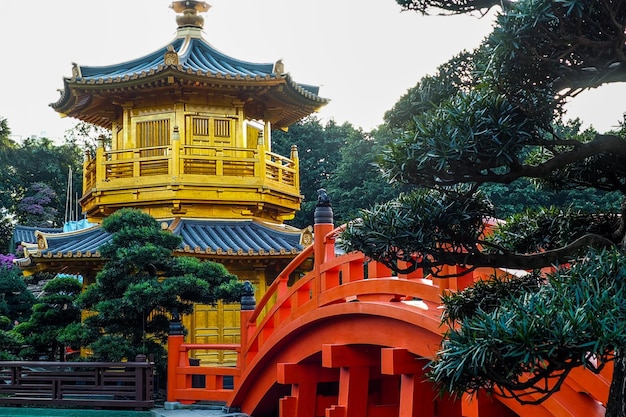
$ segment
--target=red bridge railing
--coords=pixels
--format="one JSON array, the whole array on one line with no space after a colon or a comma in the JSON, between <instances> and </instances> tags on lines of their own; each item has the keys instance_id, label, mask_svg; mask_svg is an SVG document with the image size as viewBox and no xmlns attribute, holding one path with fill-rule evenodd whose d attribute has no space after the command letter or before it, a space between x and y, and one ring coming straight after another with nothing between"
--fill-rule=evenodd
<instances>
[{"instance_id":1,"label":"red bridge railing","mask_svg":"<svg viewBox=\"0 0 626 417\"><path fill-rule=\"evenodd\" d=\"M275 331L301 316L325 305L348 302L357 297L360 301L393 300L420 300L434 310L439 305L441 293L448 289L459 289L472 282L480 270L461 278L433 279L424 278L420 271L405 275L392 276L391 271L382 264L369 260L361 253L335 254L335 239L341 229L329 224L315 224L315 237L314 244L305 248L278 276L252 311L241 310L241 344L206 344L184 343L183 335L171 335L169 341L167 401L186 404L201 401L227 402L236 389L240 378L246 368L256 357ZM190 366L189 352L200 349L205 350L237 351L238 360L236 366ZM290 276L300 269L312 256L314 268L289 286ZM196 376L203 376L204 386L198 387L193 384Z\"/></svg>"},{"instance_id":2,"label":"red bridge railing","mask_svg":"<svg viewBox=\"0 0 626 417\"><path fill-rule=\"evenodd\" d=\"M393 304L407 309L407 315L414 314L427 318L420 326L432 334L441 334L446 329L439 326L440 297L443 292L461 290L477 280L498 272L491 269L477 269L467 273L459 266L447 266L439 274L450 278L423 277L419 270L411 274L394 276L388 268L367 258L361 253L336 254L335 241L339 231L331 223L316 223L314 243L302 251L273 282L254 309L245 309L242 301L240 344L204 344L184 343L182 331L171 332L169 342L167 398L169 402L190 403L201 401L225 402L230 407L255 396L247 389L258 381L251 376L264 366L264 354L272 349L289 328L306 321L318 309L337 311L340 304L359 300L361 307ZM509 409L505 415L531 416L540 415L562 415L564 409L572 416L599 416L604 414L603 403L608 396L611 369L607 369L600 376L581 369L576 369L556 399L547 401L545 408L521 405L509 399L502 400ZM272 363L276 370L276 383L291 384L291 393L276 400L281 404L281 416L312 415L309 408L303 414L295 411L318 403L323 410L313 415L339 416L365 414L347 414L350 389L340 393L325 404L325 397L301 393L293 387L304 381L311 383L309 375L302 376L302 381L285 377L300 364L287 361ZM419 398L414 383L416 375L402 375L400 400L377 406L377 413L383 413L381 406L387 407L384 416L411 415L438 415L432 408L416 411L432 398L431 391ZM189 352L200 349L237 352L237 363L233 366L190 366ZM381 349L380 368L398 364L415 366L415 357L403 348ZM490 409L490 400L477 400L448 415L494 416L500 414L497 408ZM323 344L321 358L333 358L333 348L338 358L348 357L340 350L351 349L348 345ZM336 367L348 368L343 365L325 363L322 367L342 383ZM299 274L304 265L309 265L312 257L313 268L295 281L293 274ZM445 402L439 402L439 415L447 414ZM370 405L358 403L356 408L366 409ZM367 392L367 382L357 381L356 386L360 383ZM202 384L193 384L198 377L202 377ZM415 312L422 306L425 311Z\"/></svg>"}]
</instances>

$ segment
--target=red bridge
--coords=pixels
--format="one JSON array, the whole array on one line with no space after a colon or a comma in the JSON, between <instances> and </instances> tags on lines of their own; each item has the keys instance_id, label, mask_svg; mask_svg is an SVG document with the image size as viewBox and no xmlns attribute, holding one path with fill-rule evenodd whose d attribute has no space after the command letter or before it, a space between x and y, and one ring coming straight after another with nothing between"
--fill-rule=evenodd
<instances>
[{"instance_id":1,"label":"red bridge","mask_svg":"<svg viewBox=\"0 0 626 417\"><path fill-rule=\"evenodd\" d=\"M415 274L392 276L390 270L358 253L335 255L335 240L338 230L331 224L315 224L315 242L301 253L277 278L253 311L241 308L241 345L184 344L182 333L170 335L168 365L168 401L188 404L200 401L224 401L228 407L259 417L532 417L565 416L586 417L603 416L610 383L611 369L597 375L583 369L576 369L558 393L539 405L521 405L513 400L484 395L458 400L439 396L424 376L424 368L437 351L445 328L440 325L440 294L445 291L462 289L483 276L493 274L493 270L478 270L456 278L438 279ZM196 349L237 351L239 360L236 367L189 366L188 352ZM290 285L289 276L312 255L314 260L313 270ZM204 375L204 388L193 388L193 375ZM450 265L448 272L463 272Z\"/></svg>"}]
</instances>

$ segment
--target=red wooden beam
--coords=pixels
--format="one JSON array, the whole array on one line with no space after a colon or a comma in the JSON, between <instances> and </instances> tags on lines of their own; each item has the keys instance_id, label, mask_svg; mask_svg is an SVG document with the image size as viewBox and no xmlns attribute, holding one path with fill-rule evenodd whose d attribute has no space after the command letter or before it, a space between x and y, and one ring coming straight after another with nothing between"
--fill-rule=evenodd
<instances>
[{"instance_id":1,"label":"red wooden beam","mask_svg":"<svg viewBox=\"0 0 626 417\"><path fill-rule=\"evenodd\" d=\"M277 382L283 384L299 384L299 383L312 381L316 382L324 382L339 381L339 370L335 369L323 368L318 365L309 364L277 363Z\"/></svg>"},{"instance_id":2,"label":"red wooden beam","mask_svg":"<svg viewBox=\"0 0 626 417\"><path fill-rule=\"evenodd\" d=\"M297 412L298 397L288 396L279 399L279 417L300 417Z\"/></svg>"},{"instance_id":3,"label":"red wooden beam","mask_svg":"<svg viewBox=\"0 0 626 417\"><path fill-rule=\"evenodd\" d=\"M322 382L339 381L339 369L334 369L322 368L318 365L299 364L287 363L277 363L277 382L283 384L291 384L291 395L281 399L279 403L279 417L314 417L317 407L316 403L317 395L317 383Z\"/></svg>"},{"instance_id":4,"label":"red wooden beam","mask_svg":"<svg viewBox=\"0 0 626 417\"><path fill-rule=\"evenodd\" d=\"M378 367L380 363L380 350L372 346L366 347L351 345L327 344L322 345L322 366L330 368L335 368L361 366L374 366Z\"/></svg>"},{"instance_id":5,"label":"red wooden beam","mask_svg":"<svg viewBox=\"0 0 626 417\"><path fill-rule=\"evenodd\" d=\"M389 375L414 374L422 376L425 372L424 368L428 365L428 360L418 357L407 350L402 348L383 348L381 351L381 373Z\"/></svg>"},{"instance_id":6,"label":"red wooden beam","mask_svg":"<svg viewBox=\"0 0 626 417\"><path fill-rule=\"evenodd\" d=\"M432 384L424 380L425 368L428 361L413 354L406 349L398 348L383 348L381 351L381 373L391 375L400 375L400 384L399 417L433 417L435 412L434 405L434 399L436 395L433 389Z\"/></svg>"},{"instance_id":7,"label":"red wooden beam","mask_svg":"<svg viewBox=\"0 0 626 417\"><path fill-rule=\"evenodd\" d=\"M368 392L370 372L369 366L351 366L349 367L342 367L340 371L338 405L345 407L346 413L346 417L361 417L367 415L368 403Z\"/></svg>"},{"instance_id":8,"label":"red wooden beam","mask_svg":"<svg viewBox=\"0 0 626 417\"><path fill-rule=\"evenodd\" d=\"M332 368L340 368L338 404L330 409L326 409L326 416L361 417L367 415L368 405L368 393L370 374L370 367L380 368L380 349L371 346L335 345L322 345L322 366Z\"/></svg>"},{"instance_id":9,"label":"red wooden beam","mask_svg":"<svg viewBox=\"0 0 626 417\"><path fill-rule=\"evenodd\" d=\"M340 406L333 406L325 410L325 417L347 417L347 414L346 407Z\"/></svg>"}]
</instances>

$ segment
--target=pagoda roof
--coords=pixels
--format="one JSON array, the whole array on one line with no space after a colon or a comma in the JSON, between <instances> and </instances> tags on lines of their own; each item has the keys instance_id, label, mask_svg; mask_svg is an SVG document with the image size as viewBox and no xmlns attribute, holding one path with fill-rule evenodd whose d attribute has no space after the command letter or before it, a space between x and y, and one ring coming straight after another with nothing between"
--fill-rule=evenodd
<instances>
[{"instance_id":1,"label":"pagoda roof","mask_svg":"<svg viewBox=\"0 0 626 417\"><path fill-rule=\"evenodd\" d=\"M203 38L201 29L196 27L179 27L177 36L172 42L145 56L118 64L106 66L83 66L73 63L72 76L64 79L64 88L58 101L51 105L57 112L108 128L116 115L113 102L131 101L141 96L142 92L171 89L174 84L190 91L199 89L236 96L245 103L247 112L251 117L268 120L277 127L285 127L314 112L330 101L318 95L319 87L295 82L289 74L284 72L284 67L281 61L274 63L253 63L231 57L219 51Z\"/></svg>"},{"instance_id":2,"label":"pagoda roof","mask_svg":"<svg viewBox=\"0 0 626 417\"><path fill-rule=\"evenodd\" d=\"M301 243L302 231L293 227L254 220L212 220L175 218L159 222L173 233L182 237L182 243L175 252L180 255L188 253L198 255L233 257L243 256L250 257L287 256L292 257L304 249ZM112 236L97 225L92 227L72 232L45 232L41 230L33 231L33 227L16 226L16 236L21 236L28 240L22 241L26 258L17 260L17 264L26 268L33 260L51 258L101 258L100 247L111 240Z\"/></svg>"},{"instance_id":3,"label":"pagoda roof","mask_svg":"<svg viewBox=\"0 0 626 417\"><path fill-rule=\"evenodd\" d=\"M97 82L100 80L112 82L119 81L126 77L145 76L151 71L157 71L163 68L165 55L170 49L178 54L179 63L175 66L185 72L190 70L194 73L200 72L204 74L219 74L236 78L253 78L257 79L276 78L277 74L273 73L274 63L251 63L235 59L220 52L214 48L202 38L188 37L178 38L166 46L146 56L115 65L95 67L91 66L78 66L81 81L87 83L91 81Z\"/></svg>"},{"instance_id":4,"label":"pagoda roof","mask_svg":"<svg viewBox=\"0 0 626 417\"><path fill-rule=\"evenodd\" d=\"M181 249L187 252L214 254L242 255L253 256L297 254L303 249L300 230L284 225L264 223L252 220L230 221L203 220L187 219L171 225L172 232L182 237Z\"/></svg>"},{"instance_id":5,"label":"pagoda roof","mask_svg":"<svg viewBox=\"0 0 626 417\"><path fill-rule=\"evenodd\" d=\"M36 236L36 232L51 233L60 233L64 230L62 228L58 228L36 227L30 226L16 225L13 231L13 241L17 243L37 243Z\"/></svg>"}]
</instances>

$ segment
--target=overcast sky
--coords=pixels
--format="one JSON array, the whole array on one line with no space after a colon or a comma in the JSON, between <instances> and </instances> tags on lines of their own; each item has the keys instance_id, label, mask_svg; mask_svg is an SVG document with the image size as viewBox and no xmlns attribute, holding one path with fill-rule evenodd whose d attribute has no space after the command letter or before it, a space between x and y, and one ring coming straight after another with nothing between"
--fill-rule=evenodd
<instances>
[{"instance_id":1,"label":"overcast sky","mask_svg":"<svg viewBox=\"0 0 626 417\"><path fill-rule=\"evenodd\" d=\"M214 47L228 55L243 60L266 63L282 59L286 69L298 83L320 85L320 95L332 100L318 115L324 120L333 119L339 123L348 122L367 131L379 125L385 112L424 75L433 73L438 66L463 49L473 49L491 30L493 18L423 16L410 12L401 12L394 0L213 0L211 10L205 14L205 37ZM7 118L15 139L35 135L59 138L76 123L75 119L63 119L48 106L60 97L58 90L63 87L62 78L70 75L72 61L84 65L110 65L146 55L174 40L176 30L175 13L169 9L170 0L30 0L26 3L0 1L0 44L2 48L0 71L0 116ZM616 126L626 108L623 103L626 87L614 86L582 94L570 107L570 117L580 117L602 131Z\"/></svg>"}]
</instances>

